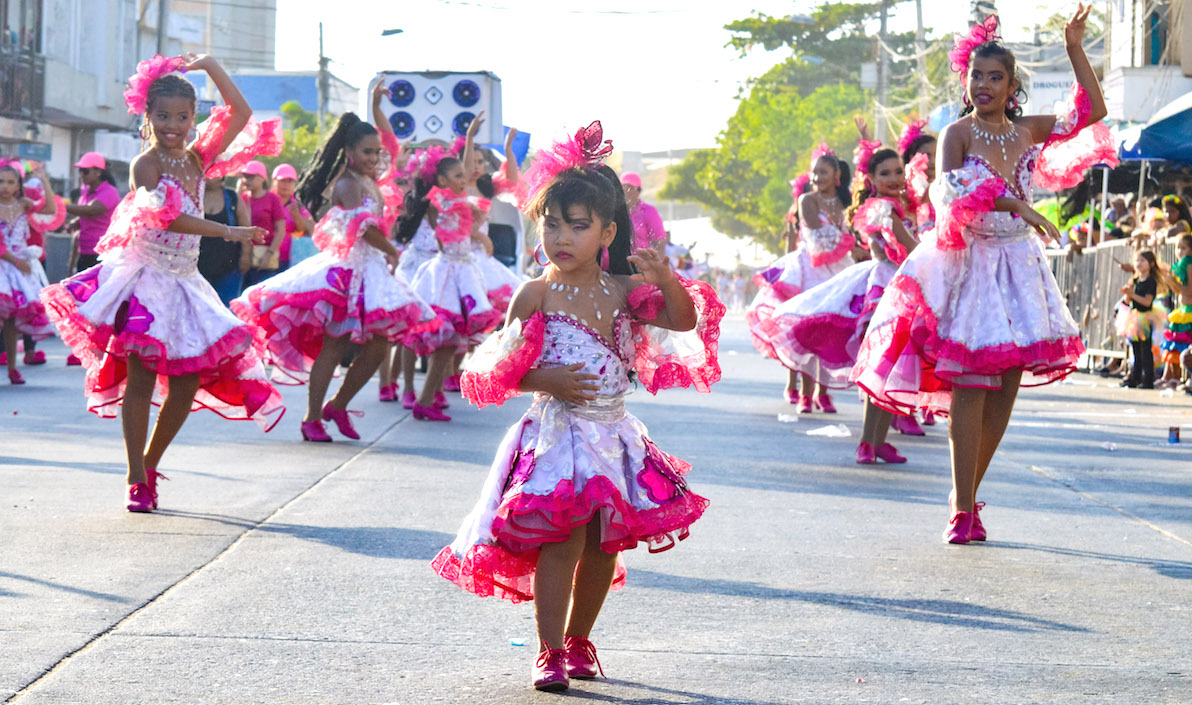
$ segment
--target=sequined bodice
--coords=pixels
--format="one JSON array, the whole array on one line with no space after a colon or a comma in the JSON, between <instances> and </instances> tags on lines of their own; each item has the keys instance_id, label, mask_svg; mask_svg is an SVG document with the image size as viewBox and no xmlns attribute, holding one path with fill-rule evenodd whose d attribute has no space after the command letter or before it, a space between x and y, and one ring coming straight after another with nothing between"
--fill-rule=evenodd
<instances>
[{"instance_id":1,"label":"sequined bodice","mask_svg":"<svg viewBox=\"0 0 1192 705\"><path fill-rule=\"evenodd\" d=\"M610 341L596 331L571 317L558 314L546 315L543 349L537 364L546 367L562 366L581 363L585 365L583 372L600 376L598 396L610 397L624 394L629 388L628 372L634 353L629 314L621 313L613 324L614 338Z\"/></svg>"},{"instance_id":2,"label":"sequined bodice","mask_svg":"<svg viewBox=\"0 0 1192 705\"><path fill-rule=\"evenodd\" d=\"M201 236L153 228L148 228L131 241L131 246L137 256L148 264L181 275L192 275L197 273L197 265ZM184 194L181 200L181 213L199 218L204 218L201 206L205 188L205 181L199 181L197 196L186 191L178 179L166 174L159 178L170 182Z\"/></svg>"},{"instance_id":3,"label":"sequined bodice","mask_svg":"<svg viewBox=\"0 0 1192 705\"><path fill-rule=\"evenodd\" d=\"M29 231L27 218L23 213L18 215L11 224L0 219L0 232L2 232L5 249L17 256L27 247Z\"/></svg>"},{"instance_id":4,"label":"sequined bodice","mask_svg":"<svg viewBox=\"0 0 1192 705\"><path fill-rule=\"evenodd\" d=\"M964 166L975 168L980 173L988 178L994 178L1006 185L1007 195L1031 203L1033 198L1033 188L1032 177L1040 152L1038 146L1033 145L1025 150L1016 164L1009 181L1004 179L985 158L974 154L965 155ZM1031 230L1020 217L1005 211L992 211L975 217L968 227L977 234L989 237L1008 237L1021 236Z\"/></svg>"}]
</instances>

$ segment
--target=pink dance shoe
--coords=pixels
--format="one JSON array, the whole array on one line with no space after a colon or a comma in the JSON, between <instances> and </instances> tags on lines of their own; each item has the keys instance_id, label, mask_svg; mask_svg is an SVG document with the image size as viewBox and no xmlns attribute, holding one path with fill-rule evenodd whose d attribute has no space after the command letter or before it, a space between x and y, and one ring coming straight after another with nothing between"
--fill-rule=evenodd
<instances>
[{"instance_id":1,"label":"pink dance shoe","mask_svg":"<svg viewBox=\"0 0 1192 705\"><path fill-rule=\"evenodd\" d=\"M8 357L7 352L0 352L0 365L7 365Z\"/></svg>"},{"instance_id":2,"label":"pink dance shoe","mask_svg":"<svg viewBox=\"0 0 1192 705\"><path fill-rule=\"evenodd\" d=\"M408 390L402 394L401 402L404 409L413 409L416 404L417 399L416 394L412 391Z\"/></svg>"},{"instance_id":3,"label":"pink dance shoe","mask_svg":"<svg viewBox=\"0 0 1192 705\"><path fill-rule=\"evenodd\" d=\"M815 406L824 413L832 414L837 413L837 411L833 404L831 397L827 394L822 394L815 398Z\"/></svg>"},{"instance_id":4,"label":"pink dance shoe","mask_svg":"<svg viewBox=\"0 0 1192 705\"><path fill-rule=\"evenodd\" d=\"M784 398L786 402L793 405L798 403L798 398L799 396L797 390L787 389L784 392Z\"/></svg>"},{"instance_id":5,"label":"pink dance shoe","mask_svg":"<svg viewBox=\"0 0 1192 705\"><path fill-rule=\"evenodd\" d=\"M153 496L148 484L144 482L141 482L128 486L128 501L126 507L129 512L145 513L152 511L154 507Z\"/></svg>"},{"instance_id":6,"label":"pink dance shoe","mask_svg":"<svg viewBox=\"0 0 1192 705\"><path fill-rule=\"evenodd\" d=\"M66 366L81 366L82 364L81 359L72 353L67 356L66 362Z\"/></svg>"},{"instance_id":7,"label":"pink dance shoe","mask_svg":"<svg viewBox=\"0 0 1192 705\"><path fill-rule=\"evenodd\" d=\"M158 499L157 482L159 479L168 481L170 479L153 468L146 468L146 485L148 486L151 498L152 509L158 509Z\"/></svg>"},{"instance_id":8,"label":"pink dance shoe","mask_svg":"<svg viewBox=\"0 0 1192 705\"><path fill-rule=\"evenodd\" d=\"M797 412L801 414L808 414L812 413L812 398L807 395L800 395L798 399Z\"/></svg>"},{"instance_id":9,"label":"pink dance shoe","mask_svg":"<svg viewBox=\"0 0 1192 705\"><path fill-rule=\"evenodd\" d=\"M393 402L397 400L397 384L392 384L390 385L383 385L379 387L378 398L380 402Z\"/></svg>"},{"instance_id":10,"label":"pink dance shoe","mask_svg":"<svg viewBox=\"0 0 1192 705\"><path fill-rule=\"evenodd\" d=\"M532 670L532 682L535 689L548 692L560 692L569 689L569 679L567 669L567 651L563 649L550 649L543 643Z\"/></svg>"},{"instance_id":11,"label":"pink dance shoe","mask_svg":"<svg viewBox=\"0 0 1192 705\"><path fill-rule=\"evenodd\" d=\"M451 407L445 395L441 392L436 392L434 399L434 407L441 409L445 409Z\"/></svg>"},{"instance_id":12,"label":"pink dance shoe","mask_svg":"<svg viewBox=\"0 0 1192 705\"><path fill-rule=\"evenodd\" d=\"M922 425L927 426L933 426L937 423L936 419L935 414L929 411L923 411L922 416Z\"/></svg>"},{"instance_id":13,"label":"pink dance shoe","mask_svg":"<svg viewBox=\"0 0 1192 705\"><path fill-rule=\"evenodd\" d=\"M877 458L887 463L894 464L907 463L907 458L900 455L895 447L888 443L884 443L875 449L875 454Z\"/></svg>"},{"instance_id":14,"label":"pink dance shoe","mask_svg":"<svg viewBox=\"0 0 1192 705\"><path fill-rule=\"evenodd\" d=\"M415 404L412 409L414 418L417 420L440 421L451 421L452 417L448 416L435 406L427 407Z\"/></svg>"},{"instance_id":15,"label":"pink dance shoe","mask_svg":"<svg viewBox=\"0 0 1192 705\"><path fill-rule=\"evenodd\" d=\"M873 445L867 442L862 441L857 448L857 464L876 464L876 454Z\"/></svg>"},{"instance_id":16,"label":"pink dance shoe","mask_svg":"<svg viewBox=\"0 0 1192 705\"><path fill-rule=\"evenodd\" d=\"M985 502L975 502L972 514L972 523L970 537L972 541L987 541L987 534L979 515L980 510L984 508Z\"/></svg>"},{"instance_id":17,"label":"pink dance shoe","mask_svg":"<svg viewBox=\"0 0 1192 705\"><path fill-rule=\"evenodd\" d=\"M328 421L333 421L341 434L350 439L356 440L361 438L352 425L350 417L350 414L363 415L363 412L351 411L338 409L332 406L330 401L324 407L322 411L322 419Z\"/></svg>"},{"instance_id":18,"label":"pink dance shoe","mask_svg":"<svg viewBox=\"0 0 1192 705\"><path fill-rule=\"evenodd\" d=\"M21 385L25 384L25 380L18 370L14 369L8 371L8 377L11 384L16 385Z\"/></svg>"},{"instance_id":19,"label":"pink dance shoe","mask_svg":"<svg viewBox=\"0 0 1192 705\"><path fill-rule=\"evenodd\" d=\"M915 436L926 436L925 432L919 425L914 416L895 415L891 422L891 426L901 434Z\"/></svg>"},{"instance_id":20,"label":"pink dance shoe","mask_svg":"<svg viewBox=\"0 0 1192 705\"><path fill-rule=\"evenodd\" d=\"M303 421L300 427L302 436L304 441L321 442L332 442L332 439L323 426L321 422L317 421Z\"/></svg>"},{"instance_id":21,"label":"pink dance shoe","mask_svg":"<svg viewBox=\"0 0 1192 705\"><path fill-rule=\"evenodd\" d=\"M461 375L457 374L446 377L443 382L442 387L444 391L461 391Z\"/></svg>"},{"instance_id":22,"label":"pink dance shoe","mask_svg":"<svg viewBox=\"0 0 1192 705\"><path fill-rule=\"evenodd\" d=\"M958 511L954 512L948 523L948 527L943 534L943 538L944 542L954 544L968 544L972 539L971 535L973 515L968 512Z\"/></svg>"},{"instance_id":23,"label":"pink dance shoe","mask_svg":"<svg viewBox=\"0 0 1192 705\"><path fill-rule=\"evenodd\" d=\"M602 668L598 660L595 647L589 639L576 636L567 636L565 640L566 662L566 669L569 676L576 679L587 680L594 679L597 674L604 676Z\"/></svg>"},{"instance_id":24,"label":"pink dance shoe","mask_svg":"<svg viewBox=\"0 0 1192 705\"><path fill-rule=\"evenodd\" d=\"M26 351L24 355L24 363L27 365L40 365L46 363L46 356L44 351L37 350L35 351Z\"/></svg>"}]
</instances>

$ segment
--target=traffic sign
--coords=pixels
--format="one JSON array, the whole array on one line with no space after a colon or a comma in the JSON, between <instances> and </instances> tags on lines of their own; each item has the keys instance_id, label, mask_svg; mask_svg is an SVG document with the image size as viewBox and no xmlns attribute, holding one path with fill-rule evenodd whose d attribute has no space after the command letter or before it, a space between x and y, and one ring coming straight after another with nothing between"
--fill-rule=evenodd
<instances>
[{"instance_id":1,"label":"traffic sign","mask_svg":"<svg viewBox=\"0 0 1192 705\"><path fill-rule=\"evenodd\" d=\"M17 155L19 158L44 162L50 161L52 157L52 145L47 143L22 143L17 146Z\"/></svg>"}]
</instances>

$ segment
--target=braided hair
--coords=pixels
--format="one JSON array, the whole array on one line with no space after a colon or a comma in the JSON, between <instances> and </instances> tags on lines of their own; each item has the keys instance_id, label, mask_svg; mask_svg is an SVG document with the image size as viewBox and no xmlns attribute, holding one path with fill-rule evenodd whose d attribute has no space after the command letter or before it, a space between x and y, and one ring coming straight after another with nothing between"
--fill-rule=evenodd
<instances>
[{"instance_id":1,"label":"braided hair","mask_svg":"<svg viewBox=\"0 0 1192 705\"><path fill-rule=\"evenodd\" d=\"M346 163L345 150L354 146L366 137L377 133L376 129L353 113L347 112L340 116L334 129L316 153L300 177L296 190L298 198L312 214L319 215L326 203L325 193L331 181L340 171Z\"/></svg>"}]
</instances>

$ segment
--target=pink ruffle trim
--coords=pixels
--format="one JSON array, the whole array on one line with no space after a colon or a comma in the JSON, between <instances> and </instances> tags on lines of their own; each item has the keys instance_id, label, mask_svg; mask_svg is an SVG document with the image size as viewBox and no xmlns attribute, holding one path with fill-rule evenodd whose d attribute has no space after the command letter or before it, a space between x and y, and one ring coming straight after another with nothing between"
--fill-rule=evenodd
<instances>
[{"instance_id":1,"label":"pink ruffle trim","mask_svg":"<svg viewBox=\"0 0 1192 705\"><path fill-rule=\"evenodd\" d=\"M763 329L768 340L772 342L779 360L786 366L806 374L814 375L817 368L823 366L833 370L844 370L845 376L855 363L859 343L857 331L861 315L849 316L833 313L822 313L800 318L792 323L772 319ZM820 383L830 382L829 386L849 386L839 380L840 374L826 376Z\"/></svg>"},{"instance_id":2,"label":"pink ruffle trim","mask_svg":"<svg viewBox=\"0 0 1192 705\"><path fill-rule=\"evenodd\" d=\"M528 186L524 180L519 177L514 181L510 181L506 174L506 168L501 168L492 177L494 189L497 194L509 194L513 195L519 208L522 208L528 199Z\"/></svg>"},{"instance_id":3,"label":"pink ruffle trim","mask_svg":"<svg viewBox=\"0 0 1192 705\"><path fill-rule=\"evenodd\" d=\"M857 243L856 239L851 233L842 233L840 240L836 247L832 250L827 252L818 252L812 251L809 253L812 266L817 267L833 264L837 262L850 253Z\"/></svg>"},{"instance_id":4,"label":"pink ruffle trim","mask_svg":"<svg viewBox=\"0 0 1192 705\"><path fill-rule=\"evenodd\" d=\"M333 211L329 211L316 226L312 236L312 241L320 251L326 252L342 260L347 257L351 249L360 237L369 227L375 227L384 232L384 222L372 212L362 212L352 218L344 228L344 233L342 237L338 237L334 231L338 226L338 221L333 217Z\"/></svg>"},{"instance_id":5,"label":"pink ruffle trim","mask_svg":"<svg viewBox=\"0 0 1192 705\"><path fill-rule=\"evenodd\" d=\"M41 233L57 231L65 221L67 213L64 199L61 196L55 195L54 200L56 208L54 213L50 214L43 214L39 212L40 208L27 213L28 222L30 229Z\"/></svg>"},{"instance_id":6,"label":"pink ruffle trim","mask_svg":"<svg viewBox=\"0 0 1192 705\"><path fill-rule=\"evenodd\" d=\"M448 545L432 561L432 569L439 575L467 591L482 597L495 596L516 603L533 600L533 578L541 545L565 541L574 528L587 523L598 513L602 516L602 550L611 553L632 549L643 541L664 546L663 551L675 544L672 534L684 535L689 526L701 516L708 505L707 499L686 491L679 499L653 509L638 510L627 503L609 479L598 475L590 479L578 495L570 481L562 481L550 495L517 494L506 498L498 509L492 530L498 544L474 544L461 558ZM624 569L620 562L611 588L618 591L627 583ZM505 548L507 543L517 543L523 550Z\"/></svg>"},{"instance_id":7,"label":"pink ruffle trim","mask_svg":"<svg viewBox=\"0 0 1192 705\"><path fill-rule=\"evenodd\" d=\"M900 203L892 199L875 197L868 199L858 208L853 217L853 228L870 235L877 235L880 239L888 259L895 264L901 264L908 254L906 248L898 240L891 227L887 227L884 221L887 215L884 211L889 208L889 217L903 219L905 215Z\"/></svg>"},{"instance_id":8,"label":"pink ruffle trim","mask_svg":"<svg viewBox=\"0 0 1192 705\"><path fill-rule=\"evenodd\" d=\"M145 367L160 376L169 377L197 374L200 380L200 388L191 410L206 408L227 419L254 420L266 431L271 430L281 418L285 410L280 394L263 376L260 354L265 350L259 330L247 325L234 327L198 357L169 359L167 344L147 334L127 331L118 332L109 324L96 325L77 311L78 301L64 285L54 284L43 289L41 296L50 317L65 342L87 370L85 386L90 400L89 410L103 417L116 416L115 407L122 402L127 374L126 363L130 355L137 355ZM261 378L243 377L255 369L261 369Z\"/></svg>"},{"instance_id":9,"label":"pink ruffle trim","mask_svg":"<svg viewBox=\"0 0 1192 705\"><path fill-rule=\"evenodd\" d=\"M964 234L964 229L979 215L993 211L996 199L1005 193L1005 185L999 178L982 180L969 194L952 200L939 215L935 229L936 247L941 250L963 250L968 246Z\"/></svg>"},{"instance_id":10,"label":"pink ruffle trim","mask_svg":"<svg viewBox=\"0 0 1192 705\"><path fill-rule=\"evenodd\" d=\"M637 287L629 294L628 304L635 317L633 325L635 341L635 355L634 366L644 387L653 394L662 389L694 387L701 392L709 392L711 385L720 379L721 371L717 355L721 321L727 311L712 287L705 282L678 277L679 281L691 297L696 309L697 321L694 333L702 344L702 350L694 354L684 355L654 339L649 333L645 324L656 318L665 307L665 298L658 286L650 285Z\"/></svg>"},{"instance_id":11,"label":"pink ruffle trim","mask_svg":"<svg viewBox=\"0 0 1192 705\"><path fill-rule=\"evenodd\" d=\"M182 213L182 201L185 196L183 192L172 180L162 179L153 191L141 188L127 194L116 207L108 230L95 246L95 251L100 254L126 247L136 233L149 229L165 229Z\"/></svg>"},{"instance_id":12,"label":"pink ruffle trim","mask_svg":"<svg viewBox=\"0 0 1192 705\"><path fill-rule=\"evenodd\" d=\"M207 178L220 177L240 172L247 163L258 156L278 156L284 144L281 118L271 118L260 122L250 117L245 126L223 153L220 152L232 114L231 106L217 105L212 110L209 117L198 129L198 135L191 146L200 157Z\"/></svg>"},{"instance_id":13,"label":"pink ruffle trim","mask_svg":"<svg viewBox=\"0 0 1192 705\"><path fill-rule=\"evenodd\" d=\"M543 313L539 311L534 313L522 327L522 336L525 342L505 358L496 362L490 370L482 371L467 370L462 374L460 383L462 396L480 408L490 404L499 405L520 394L519 386L526 373L534 366L542 352L544 338L545 320Z\"/></svg>"},{"instance_id":14,"label":"pink ruffle trim","mask_svg":"<svg viewBox=\"0 0 1192 705\"><path fill-rule=\"evenodd\" d=\"M1088 124L1091 113L1091 99L1086 89L1078 82L1073 82L1071 94L1062 112L1057 118L1057 125L1043 147L1033 174L1034 183L1042 188L1054 191L1074 187L1081 181L1086 170L1097 165L1105 165L1114 168L1119 162L1116 146L1109 129L1102 123Z\"/></svg>"},{"instance_id":15,"label":"pink ruffle trim","mask_svg":"<svg viewBox=\"0 0 1192 705\"><path fill-rule=\"evenodd\" d=\"M435 230L435 235L441 242L446 243L462 242L470 237L474 220L471 207L468 203L466 197L436 186L431 189L428 195L428 199L438 212L438 225Z\"/></svg>"},{"instance_id":16,"label":"pink ruffle trim","mask_svg":"<svg viewBox=\"0 0 1192 705\"><path fill-rule=\"evenodd\" d=\"M937 413L948 413L951 386L972 386L963 383L966 376L999 377L1010 370L1021 369L1044 380L1027 386L1038 386L1059 380L1073 372L1084 347L1078 336L1038 341L1022 346L1009 342L972 350L956 341L939 338L938 319L926 302L917 281L904 275L897 275L884 292L886 297L894 297L900 315L880 328L869 332L863 342L850 380L863 388L877 405L903 415L925 407Z\"/></svg>"},{"instance_id":17,"label":"pink ruffle trim","mask_svg":"<svg viewBox=\"0 0 1192 705\"><path fill-rule=\"evenodd\" d=\"M15 319L14 323L18 333L31 336L36 342L51 337L53 333L53 327L47 313L46 308L41 301L33 300L18 304L14 297L8 294L0 294L0 321Z\"/></svg>"}]
</instances>

